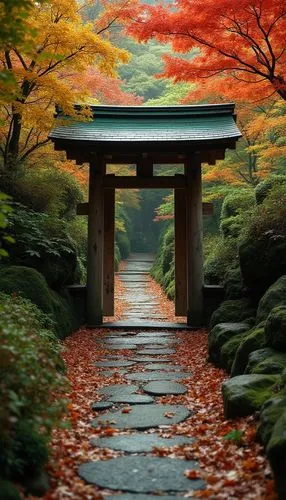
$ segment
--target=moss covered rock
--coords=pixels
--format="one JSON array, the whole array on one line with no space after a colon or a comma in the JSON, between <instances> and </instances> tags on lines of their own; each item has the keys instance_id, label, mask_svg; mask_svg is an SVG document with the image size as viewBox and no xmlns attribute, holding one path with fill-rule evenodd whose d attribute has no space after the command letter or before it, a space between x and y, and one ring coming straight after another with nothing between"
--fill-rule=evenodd
<instances>
[{"instance_id":1,"label":"moss covered rock","mask_svg":"<svg viewBox=\"0 0 286 500\"><path fill-rule=\"evenodd\" d=\"M243 283L241 272L239 267L237 268L229 270L225 275L224 282L224 284L223 282L225 293L225 298L228 300L233 300L240 299L244 296L245 292L245 287Z\"/></svg>"},{"instance_id":2,"label":"moss covered rock","mask_svg":"<svg viewBox=\"0 0 286 500\"><path fill-rule=\"evenodd\" d=\"M245 416L259 410L265 401L273 396L274 388L280 378L278 375L263 375L253 374L251 375L242 375L232 378L222 384L222 391L224 403L224 412L226 418L231 418Z\"/></svg>"},{"instance_id":3,"label":"moss covered rock","mask_svg":"<svg viewBox=\"0 0 286 500\"><path fill-rule=\"evenodd\" d=\"M57 334L61 339L78 326L77 318L73 314L71 299L68 294L63 289L60 294L50 289L44 277L39 272L34 269L22 266L11 266L0 269L0 291L9 294L17 294L30 300L40 308L45 313L49 315L54 321Z\"/></svg>"},{"instance_id":4,"label":"moss covered rock","mask_svg":"<svg viewBox=\"0 0 286 500\"><path fill-rule=\"evenodd\" d=\"M270 286L261 299L258 306L257 315L256 319L257 323L266 320L272 309L279 305L286 305L286 275L283 275L274 283Z\"/></svg>"},{"instance_id":5,"label":"moss covered rock","mask_svg":"<svg viewBox=\"0 0 286 500\"><path fill-rule=\"evenodd\" d=\"M278 185L281 184L285 184L286 182L286 176L284 175L271 175L271 176L257 185L255 191L255 195L256 203L259 204L263 203L263 202L273 187Z\"/></svg>"},{"instance_id":6,"label":"moss covered rock","mask_svg":"<svg viewBox=\"0 0 286 500\"><path fill-rule=\"evenodd\" d=\"M219 323L210 331L208 341L208 345L209 359L218 365L220 361L220 355L222 346L230 339L239 333L244 332L249 330L249 325L245 323Z\"/></svg>"},{"instance_id":7,"label":"moss covered rock","mask_svg":"<svg viewBox=\"0 0 286 500\"><path fill-rule=\"evenodd\" d=\"M224 368L229 372L231 371L232 365L237 351L241 343L248 333L248 329L247 331L243 332L240 333L231 338L222 346L221 350L220 365Z\"/></svg>"},{"instance_id":8,"label":"moss covered rock","mask_svg":"<svg viewBox=\"0 0 286 500\"><path fill-rule=\"evenodd\" d=\"M266 449L267 456L270 462L271 467L274 475L275 484L279 499L283 500L285 499L286 485L286 417L286 410L284 410L280 417L276 422L273 429L271 436Z\"/></svg>"},{"instance_id":9,"label":"moss covered rock","mask_svg":"<svg viewBox=\"0 0 286 500\"><path fill-rule=\"evenodd\" d=\"M266 321L265 327L265 331L268 343L275 349L283 351L286 351L286 305L282 305L276 307L272 309Z\"/></svg>"},{"instance_id":10,"label":"moss covered rock","mask_svg":"<svg viewBox=\"0 0 286 500\"><path fill-rule=\"evenodd\" d=\"M280 393L275 396L267 400L263 405L260 412L260 423L257 432L257 437L262 444L266 447L268 443L272 433L274 426L281 416L286 410L286 393Z\"/></svg>"},{"instance_id":11,"label":"moss covered rock","mask_svg":"<svg viewBox=\"0 0 286 500\"><path fill-rule=\"evenodd\" d=\"M270 234L262 237L254 239L251 235L239 245L239 260L244 283L250 289L252 293L259 297L260 296L282 275L286 274L286 242L285 238L272 238Z\"/></svg>"},{"instance_id":12,"label":"moss covered rock","mask_svg":"<svg viewBox=\"0 0 286 500\"><path fill-rule=\"evenodd\" d=\"M220 323L232 323L241 322L256 315L256 310L253 308L249 299L244 298L239 300L228 300L223 302L220 306L213 314L210 321L210 327L211 329L216 325Z\"/></svg>"},{"instance_id":13,"label":"moss covered rock","mask_svg":"<svg viewBox=\"0 0 286 500\"><path fill-rule=\"evenodd\" d=\"M19 492L17 488L9 481L2 479L0 479L0 500L21 500L21 497Z\"/></svg>"},{"instance_id":14,"label":"moss covered rock","mask_svg":"<svg viewBox=\"0 0 286 500\"><path fill-rule=\"evenodd\" d=\"M254 351L261 348L266 347L267 342L264 327L264 325L261 325L250 330L246 336L242 340L236 352L231 371L231 376L235 376L243 374L246 368L248 361L249 354Z\"/></svg>"},{"instance_id":15,"label":"moss covered rock","mask_svg":"<svg viewBox=\"0 0 286 500\"><path fill-rule=\"evenodd\" d=\"M257 350L249 354L248 362L244 373L271 374L281 374L286 367L286 353L279 352L269 347Z\"/></svg>"}]
</instances>

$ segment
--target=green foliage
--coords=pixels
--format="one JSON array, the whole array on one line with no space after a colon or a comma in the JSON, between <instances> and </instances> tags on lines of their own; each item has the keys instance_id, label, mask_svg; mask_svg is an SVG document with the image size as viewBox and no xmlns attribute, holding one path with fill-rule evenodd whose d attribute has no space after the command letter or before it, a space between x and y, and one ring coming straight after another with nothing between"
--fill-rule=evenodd
<instances>
[{"instance_id":1,"label":"green foliage","mask_svg":"<svg viewBox=\"0 0 286 500\"><path fill-rule=\"evenodd\" d=\"M236 429L233 430L223 436L223 439L232 441L235 444L239 446L242 444L243 435L243 431Z\"/></svg>"},{"instance_id":2,"label":"green foliage","mask_svg":"<svg viewBox=\"0 0 286 500\"><path fill-rule=\"evenodd\" d=\"M205 253L204 272L206 284L217 284L219 285L223 283L226 272L237 267L238 254L236 241L232 238L228 238L224 239L217 236L209 236L205 241Z\"/></svg>"},{"instance_id":3,"label":"green foliage","mask_svg":"<svg viewBox=\"0 0 286 500\"><path fill-rule=\"evenodd\" d=\"M1 452L0 457L2 475L9 477L16 475L25 475L28 470L30 474L37 473L47 458L46 444L53 426L58 425L65 407L63 396L66 390L66 380L64 376L57 368L63 364L60 357L61 347L52 330L47 328L52 326L51 320L29 301L19 297L0 294L0 330L1 334L0 351L0 390L1 394L0 429ZM56 392L57 398L53 397Z\"/></svg>"},{"instance_id":4,"label":"green foliage","mask_svg":"<svg viewBox=\"0 0 286 500\"><path fill-rule=\"evenodd\" d=\"M229 194L225 197L222 205L221 214L221 220L227 219L227 218L239 215L243 211L247 210L247 209L252 207L255 201L253 192L254 191L250 190L243 189L238 192L234 191L233 193Z\"/></svg>"},{"instance_id":5,"label":"green foliage","mask_svg":"<svg viewBox=\"0 0 286 500\"><path fill-rule=\"evenodd\" d=\"M11 266L9 267L4 267L0 269L0 291L9 294L16 294L30 300L53 320L58 337L62 338L68 334L78 326L77 321L74 315L72 307L71 300L66 292L62 291L61 295L57 293L49 288L45 279L39 272L31 268L19 266Z\"/></svg>"},{"instance_id":6,"label":"green foliage","mask_svg":"<svg viewBox=\"0 0 286 500\"><path fill-rule=\"evenodd\" d=\"M55 289L59 289L65 284L70 284L74 282L74 273L76 268L77 260L76 250L72 241L68 233L68 225L61 220L47 214L34 212L17 203L9 217L9 230L11 235L15 238L16 242L9 251L9 262L35 268L44 275L50 285Z\"/></svg>"},{"instance_id":7,"label":"green foliage","mask_svg":"<svg viewBox=\"0 0 286 500\"><path fill-rule=\"evenodd\" d=\"M174 273L174 226L172 222L168 227L166 231L162 233L158 251L155 260L155 262L151 271L151 275L155 278L158 283L162 285L163 288L166 292L169 298L174 299L175 294Z\"/></svg>"},{"instance_id":8,"label":"green foliage","mask_svg":"<svg viewBox=\"0 0 286 500\"><path fill-rule=\"evenodd\" d=\"M22 168L17 178L12 180L12 183L9 188L9 192L16 200L35 212L42 212L50 214L61 219L63 218L69 220L75 216L77 204L83 201L83 192L81 187L72 175L57 168L45 166L41 164L35 168L31 167L27 169Z\"/></svg>"},{"instance_id":9,"label":"green foliage","mask_svg":"<svg viewBox=\"0 0 286 500\"><path fill-rule=\"evenodd\" d=\"M126 233L124 233L118 232L116 235L116 242L122 259L126 259L130 253L130 242L128 237Z\"/></svg>"},{"instance_id":10,"label":"green foliage","mask_svg":"<svg viewBox=\"0 0 286 500\"><path fill-rule=\"evenodd\" d=\"M262 204L265 199L274 187L278 187L286 183L286 175L271 175L265 180L259 183L256 187L255 192L255 196L257 204Z\"/></svg>"},{"instance_id":11,"label":"green foliage","mask_svg":"<svg viewBox=\"0 0 286 500\"><path fill-rule=\"evenodd\" d=\"M2 247L4 243L9 244L14 243L14 239L9 234L6 229L8 225L8 219L9 213L10 215L12 211L11 202L11 197L10 197L4 193L0 192L0 260L4 257L8 257L8 251Z\"/></svg>"},{"instance_id":12,"label":"green foliage","mask_svg":"<svg viewBox=\"0 0 286 500\"><path fill-rule=\"evenodd\" d=\"M18 490L15 485L11 482L0 478L0 500L21 500L20 494Z\"/></svg>"}]
</instances>

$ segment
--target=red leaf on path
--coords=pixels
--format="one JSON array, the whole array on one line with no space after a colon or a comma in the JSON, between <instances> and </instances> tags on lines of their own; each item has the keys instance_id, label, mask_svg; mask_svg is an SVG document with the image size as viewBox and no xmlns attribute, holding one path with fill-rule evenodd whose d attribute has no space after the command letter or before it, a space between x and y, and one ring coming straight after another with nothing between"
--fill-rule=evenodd
<instances>
[{"instance_id":1,"label":"red leaf on path","mask_svg":"<svg viewBox=\"0 0 286 500\"><path fill-rule=\"evenodd\" d=\"M132 408L130 407L125 407L127 408L123 408L121 412L122 413L127 414L131 412L132 410Z\"/></svg>"},{"instance_id":2,"label":"red leaf on path","mask_svg":"<svg viewBox=\"0 0 286 500\"><path fill-rule=\"evenodd\" d=\"M184 473L185 476L189 479L201 479L201 475L200 471L196 470L193 470L189 469L191 470L186 470Z\"/></svg>"},{"instance_id":3,"label":"red leaf on path","mask_svg":"<svg viewBox=\"0 0 286 500\"><path fill-rule=\"evenodd\" d=\"M174 412L167 412L163 415L168 418L173 418L175 414Z\"/></svg>"}]
</instances>

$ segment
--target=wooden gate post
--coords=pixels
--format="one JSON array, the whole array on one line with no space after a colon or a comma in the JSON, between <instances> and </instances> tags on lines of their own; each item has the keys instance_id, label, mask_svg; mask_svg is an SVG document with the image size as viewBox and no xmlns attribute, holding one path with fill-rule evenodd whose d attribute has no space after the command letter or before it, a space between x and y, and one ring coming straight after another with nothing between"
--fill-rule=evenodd
<instances>
[{"instance_id":1,"label":"wooden gate post","mask_svg":"<svg viewBox=\"0 0 286 500\"><path fill-rule=\"evenodd\" d=\"M104 272L103 285L103 311L105 316L114 316L114 280L115 260L114 249L115 227L115 189L105 189L104 192L104 263L103 268Z\"/></svg>"},{"instance_id":2,"label":"wooden gate post","mask_svg":"<svg viewBox=\"0 0 286 500\"><path fill-rule=\"evenodd\" d=\"M87 277L87 325L90 327L102 324L103 320L103 253L104 231L104 194L103 183L104 167L102 159L99 157L90 163L89 176L89 200L88 223L88 254Z\"/></svg>"},{"instance_id":3,"label":"wooden gate post","mask_svg":"<svg viewBox=\"0 0 286 500\"><path fill-rule=\"evenodd\" d=\"M187 269L186 248L187 244L186 233L186 194L185 189L175 189L174 194L175 238L175 316L187 316Z\"/></svg>"},{"instance_id":4,"label":"wooden gate post","mask_svg":"<svg viewBox=\"0 0 286 500\"><path fill-rule=\"evenodd\" d=\"M200 326L203 324L203 236L202 213L202 187L201 168L200 153L195 153L189 157L185 167L185 172L187 184L186 191L187 238L187 325Z\"/></svg>"}]
</instances>

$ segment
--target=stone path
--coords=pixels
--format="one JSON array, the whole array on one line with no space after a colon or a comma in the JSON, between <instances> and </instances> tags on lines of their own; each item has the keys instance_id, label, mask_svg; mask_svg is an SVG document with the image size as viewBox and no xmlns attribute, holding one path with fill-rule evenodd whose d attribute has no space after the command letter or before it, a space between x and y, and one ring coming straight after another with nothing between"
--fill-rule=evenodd
<instances>
[{"instance_id":1,"label":"stone path","mask_svg":"<svg viewBox=\"0 0 286 500\"><path fill-rule=\"evenodd\" d=\"M163 395L179 395L188 392L183 380L192 377L191 373L187 373L171 358L180 340L175 331L126 331L114 330L105 334L102 341L107 353L105 358L95 364L102 374L106 368L119 370L125 383L106 386L99 390L102 400L92 405L96 416L90 424L94 427L117 429L116 435L109 437L99 437L91 441L92 446L114 450L122 455L115 458L84 463L78 469L79 476L87 482L101 487L107 499L139 500L183 498L186 493L190 499L193 491L206 488L202 479L188 479L185 474L186 470L200 470L197 461L153 455L152 451L153 447L160 448L187 445L193 442L192 438L173 435L172 439L160 436L161 429L168 430L169 425L181 423L192 414L183 404L163 404L156 400ZM114 347L119 350L115 355Z\"/></svg>"},{"instance_id":2,"label":"stone path","mask_svg":"<svg viewBox=\"0 0 286 500\"><path fill-rule=\"evenodd\" d=\"M125 263L124 269L118 273L121 282L122 282L125 289L125 301L128 302L129 306L128 310L124 313L123 320L130 320L143 321L148 320L163 321L167 321L167 318L160 312L159 307L160 305L157 298L150 288L151 280L149 273L154 261L154 257L152 254L142 253L144 254L134 253L129 256Z\"/></svg>"}]
</instances>

